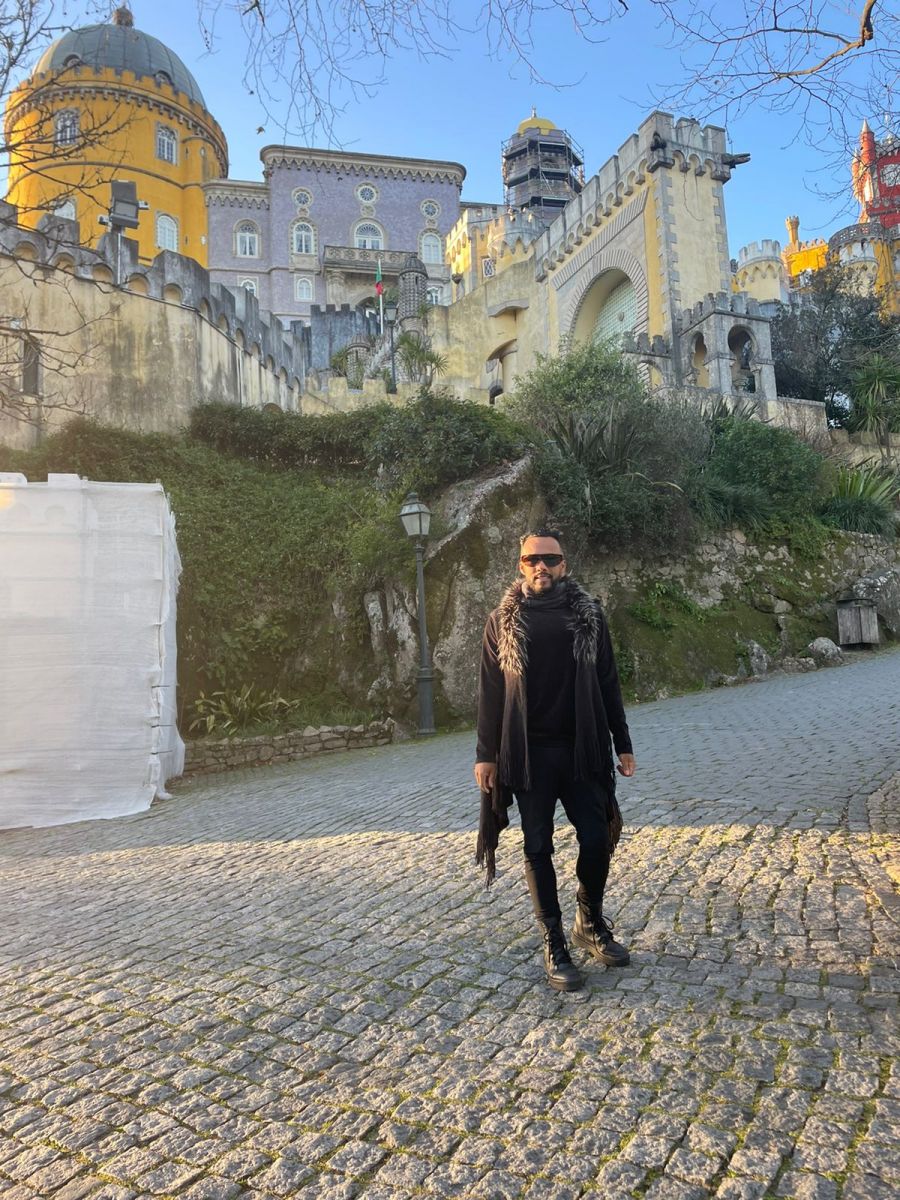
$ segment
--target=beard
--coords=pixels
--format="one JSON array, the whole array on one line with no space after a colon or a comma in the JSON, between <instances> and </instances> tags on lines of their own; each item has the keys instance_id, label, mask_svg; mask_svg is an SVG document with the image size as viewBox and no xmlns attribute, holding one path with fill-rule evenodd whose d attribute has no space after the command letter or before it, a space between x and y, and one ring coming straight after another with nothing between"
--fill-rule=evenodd
<instances>
[{"instance_id":1,"label":"beard","mask_svg":"<svg viewBox=\"0 0 900 1200\"><path fill-rule=\"evenodd\" d=\"M533 583L525 583L526 591L537 593L545 593L551 591L558 586L559 581L550 576L544 576L534 579Z\"/></svg>"}]
</instances>

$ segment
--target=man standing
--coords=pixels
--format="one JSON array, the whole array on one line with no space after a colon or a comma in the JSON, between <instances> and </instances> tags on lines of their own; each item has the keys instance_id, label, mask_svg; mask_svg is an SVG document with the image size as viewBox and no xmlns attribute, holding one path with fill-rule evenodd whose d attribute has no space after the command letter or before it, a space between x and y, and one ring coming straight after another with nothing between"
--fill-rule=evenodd
<instances>
[{"instance_id":1,"label":"man standing","mask_svg":"<svg viewBox=\"0 0 900 1200\"><path fill-rule=\"evenodd\" d=\"M603 897L612 853L621 825L615 792L611 737L622 776L634 775L635 764L608 627L599 604L569 576L558 533L544 529L521 538L520 579L513 583L486 623L481 657L475 778L483 794L494 794L493 809L487 795L483 797L479 856L496 844L496 833L506 824L505 807L515 793L524 833L525 877L542 936L548 984L555 990L570 991L583 987L584 979L571 960L563 927L552 856L555 806L559 798L576 832L579 848L576 870L578 882L573 940L609 967L628 964L628 950L613 939L611 923L603 915ZM494 815L493 842L484 827Z\"/></svg>"}]
</instances>

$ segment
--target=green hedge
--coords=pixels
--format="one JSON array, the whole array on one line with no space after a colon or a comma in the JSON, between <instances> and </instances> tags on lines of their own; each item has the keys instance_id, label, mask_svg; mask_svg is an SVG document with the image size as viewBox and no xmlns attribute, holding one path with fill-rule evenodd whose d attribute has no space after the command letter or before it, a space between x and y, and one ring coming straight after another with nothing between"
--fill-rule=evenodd
<instances>
[{"instance_id":1,"label":"green hedge","mask_svg":"<svg viewBox=\"0 0 900 1200\"><path fill-rule=\"evenodd\" d=\"M363 472L380 482L381 488L415 488L423 495L433 494L439 487L464 478L482 468L522 454L526 442L520 429L509 417L490 408L457 400L448 393L424 390L404 405L378 404L353 412L313 416L235 408L227 405L205 405L193 410L189 431L191 436L218 450L258 464L283 469L319 467Z\"/></svg>"}]
</instances>

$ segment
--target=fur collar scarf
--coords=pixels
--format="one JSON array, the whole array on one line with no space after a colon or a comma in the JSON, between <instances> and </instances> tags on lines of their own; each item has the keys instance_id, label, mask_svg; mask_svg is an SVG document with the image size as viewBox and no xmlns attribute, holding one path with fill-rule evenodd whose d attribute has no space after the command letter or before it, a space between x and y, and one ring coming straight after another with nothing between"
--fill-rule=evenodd
<instances>
[{"instance_id":1,"label":"fur collar scarf","mask_svg":"<svg viewBox=\"0 0 900 1200\"><path fill-rule=\"evenodd\" d=\"M500 667L505 674L523 677L527 666L527 644L521 610L525 596L522 581L517 581L508 588L498 608L498 655ZM571 609L574 638L574 656L577 662L591 663L596 661L600 632L600 616L598 603L575 580L567 576L558 585L566 589L568 604Z\"/></svg>"}]
</instances>

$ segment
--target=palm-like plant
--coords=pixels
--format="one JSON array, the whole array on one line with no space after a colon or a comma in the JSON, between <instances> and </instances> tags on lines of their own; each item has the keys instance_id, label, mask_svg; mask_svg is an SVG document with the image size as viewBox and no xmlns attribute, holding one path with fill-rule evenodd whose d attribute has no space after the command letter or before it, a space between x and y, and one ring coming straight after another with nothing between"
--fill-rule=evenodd
<instances>
[{"instance_id":1,"label":"palm-like plant","mask_svg":"<svg viewBox=\"0 0 900 1200\"><path fill-rule=\"evenodd\" d=\"M884 471L881 467L863 465L856 467L842 466L838 468L833 491L833 495L843 498L863 498L881 503L894 504L900 496L900 475Z\"/></svg>"},{"instance_id":2,"label":"palm-like plant","mask_svg":"<svg viewBox=\"0 0 900 1200\"><path fill-rule=\"evenodd\" d=\"M885 354L873 354L853 377L851 393L853 402L848 422L849 429L875 434L880 448L883 461L888 464L893 464L893 455L891 434L900 430L900 365Z\"/></svg>"},{"instance_id":3,"label":"palm-like plant","mask_svg":"<svg viewBox=\"0 0 900 1200\"><path fill-rule=\"evenodd\" d=\"M822 509L821 516L824 522L844 529L877 534L889 537L895 532L895 507L900 494L900 475L872 466L838 468L832 493Z\"/></svg>"},{"instance_id":4,"label":"palm-like plant","mask_svg":"<svg viewBox=\"0 0 900 1200\"><path fill-rule=\"evenodd\" d=\"M404 332L397 339L395 346L397 359L406 378L413 382L423 383L427 387L432 383L435 377L441 375L446 371L447 357L432 349L426 340L412 333Z\"/></svg>"},{"instance_id":5,"label":"palm-like plant","mask_svg":"<svg viewBox=\"0 0 900 1200\"><path fill-rule=\"evenodd\" d=\"M583 498L589 520L593 503L593 490L602 480L604 476L612 473L642 480L654 487L667 488L681 493L680 485L670 480L654 480L634 467L643 444L643 436L639 425L631 415L621 412L613 405L603 415L583 416L571 411L554 414L550 428L550 441L560 456L578 465L584 477Z\"/></svg>"}]
</instances>

